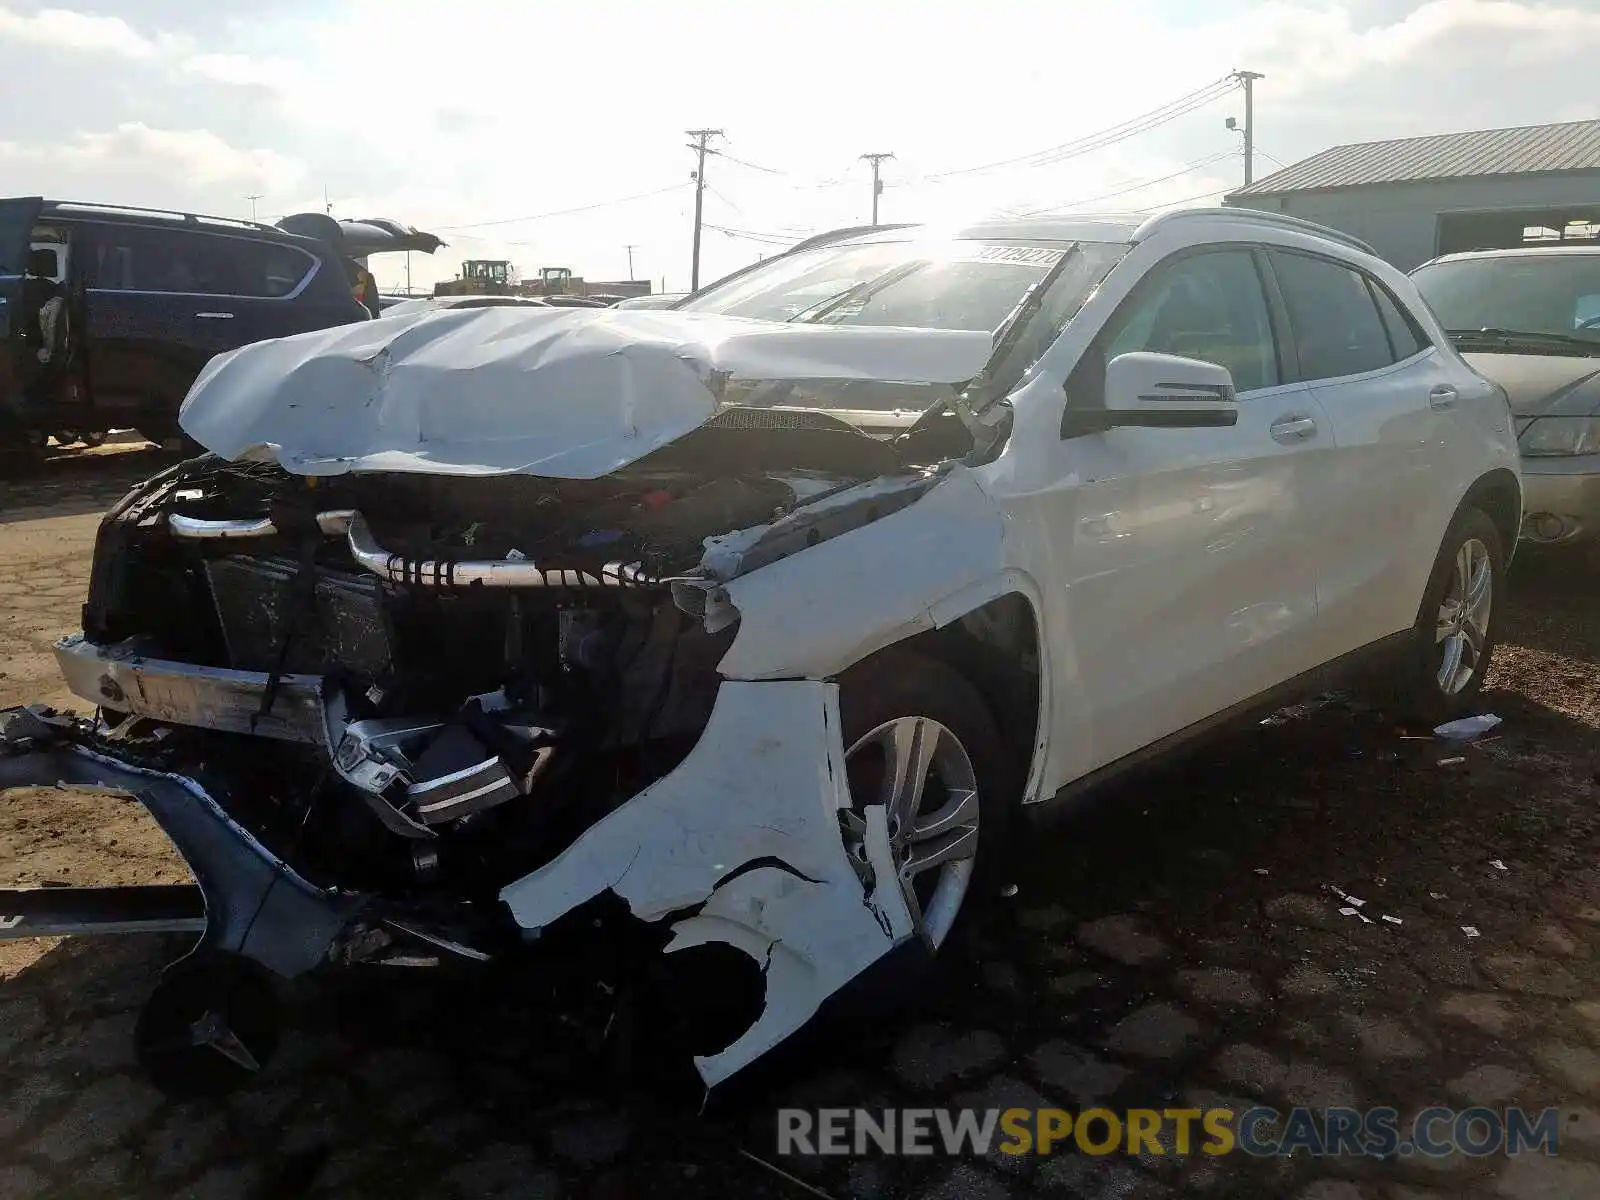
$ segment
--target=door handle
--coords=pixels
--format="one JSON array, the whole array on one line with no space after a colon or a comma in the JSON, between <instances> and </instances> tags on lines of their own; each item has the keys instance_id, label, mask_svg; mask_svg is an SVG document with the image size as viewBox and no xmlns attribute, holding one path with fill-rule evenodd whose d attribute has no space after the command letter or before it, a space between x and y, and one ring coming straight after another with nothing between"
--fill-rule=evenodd
<instances>
[{"instance_id":1,"label":"door handle","mask_svg":"<svg viewBox=\"0 0 1600 1200\"><path fill-rule=\"evenodd\" d=\"M214 312L199 312L194 315L200 319L233 319L235 314L231 312L225 312L218 311Z\"/></svg>"},{"instance_id":2,"label":"door handle","mask_svg":"<svg viewBox=\"0 0 1600 1200\"><path fill-rule=\"evenodd\" d=\"M1452 385L1440 385L1431 389L1429 399L1430 407L1437 410L1447 409L1453 406L1457 398L1458 392Z\"/></svg>"},{"instance_id":3,"label":"door handle","mask_svg":"<svg viewBox=\"0 0 1600 1200\"><path fill-rule=\"evenodd\" d=\"M1317 429L1316 421L1310 416L1295 416L1281 419L1271 425L1269 431L1274 440L1287 445L1305 441L1315 436Z\"/></svg>"}]
</instances>

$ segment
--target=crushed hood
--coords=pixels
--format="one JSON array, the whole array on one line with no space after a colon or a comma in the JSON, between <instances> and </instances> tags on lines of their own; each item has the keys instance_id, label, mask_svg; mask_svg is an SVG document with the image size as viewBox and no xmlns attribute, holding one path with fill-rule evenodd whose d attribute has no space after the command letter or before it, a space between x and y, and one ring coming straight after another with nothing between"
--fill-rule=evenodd
<instances>
[{"instance_id":1,"label":"crushed hood","mask_svg":"<svg viewBox=\"0 0 1600 1200\"><path fill-rule=\"evenodd\" d=\"M580 479L607 475L698 428L724 408L723 392L728 382L868 381L958 385L978 374L991 354L992 336L985 332L795 325L674 311L481 308L389 317L250 345L213 358L193 385L180 413L181 428L206 448L230 460L275 461L299 475L328 475L354 471L405 471L460 475L523 474Z\"/></svg>"},{"instance_id":2,"label":"crushed hood","mask_svg":"<svg viewBox=\"0 0 1600 1200\"><path fill-rule=\"evenodd\" d=\"M1506 389L1513 412L1520 417L1551 416L1600 416L1600 357L1500 353L1468 353L1463 357L1478 372Z\"/></svg>"}]
</instances>

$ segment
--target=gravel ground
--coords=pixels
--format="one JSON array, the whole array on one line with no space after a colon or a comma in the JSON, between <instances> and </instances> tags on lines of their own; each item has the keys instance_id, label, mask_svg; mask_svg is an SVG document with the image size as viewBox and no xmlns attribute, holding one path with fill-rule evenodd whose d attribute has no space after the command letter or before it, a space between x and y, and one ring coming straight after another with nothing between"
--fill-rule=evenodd
<instances>
[{"instance_id":1,"label":"gravel ground","mask_svg":"<svg viewBox=\"0 0 1600 1200\"><path fill-rule=\"evenodd\" d=\"M167 1103L140 1079L129 1057L132 1020L172 946L153 940L11 943L0 955L0 1197L635 1197L825 1197L1228 1196L1352 1200L1600 1196L1600 828L1596 821L1600 638L1594 562L1520 563L1485 709L1506 718L1496 737L1460 750L1404 734L1376 713L1340 700L1235 734L1130 787L1028 848L1016 871L1017 896L982 929L973 961L948 967L907 1012L815 1038L714 1099L704 1113L604 1086L562 1033L513 994L443 978L317 980L290 990L294 1029L258 1086L212 1107ZM746 1155L775 1162L774 1111L779 1105L1160 1107L1258 1104L1387 1104L1409 1114L1433 1102L1563 1108L1559 1155L1510 1159L1257 1160L1149 1155L1141 1159L781 1159L785 1180ZM48 657L49 642L75 626L97 512L163 459L147 450L108 447L100 455L67 454L0 489L0 705L41 698L65 704ZM32 791L0 795L0 871L10 882L166 880L175 866L136 808L115 799ZM1340 916L1332 883L1403 924Z\"/></svg>"}]
</instances>

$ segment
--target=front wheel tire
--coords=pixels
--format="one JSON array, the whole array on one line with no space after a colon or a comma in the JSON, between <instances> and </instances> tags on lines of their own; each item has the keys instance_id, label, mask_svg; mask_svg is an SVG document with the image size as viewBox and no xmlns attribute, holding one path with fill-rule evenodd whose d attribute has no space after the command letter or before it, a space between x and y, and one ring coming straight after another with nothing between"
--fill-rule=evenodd
<instances>
[{"instance_id":1,"label":"front wheel tire","mask_svg":"<svg viewBox=\"0 0 1600 1200\"><path fill-rule=\"evenodd\" d=\"M1406 653L1402 657L1395 682L1400 715L1433 725L1467 714L1483 687L1497 639L1498 622L1504 601L1504 552L1500 534L1490 517L1475 507L1458 515L1441 546Z\"/></svg>"},{"instance_id":2,"label":"front wheel tire","mask_svg":"<svg viewBox=\"0 0 1600 1200\"><path fill-rule=\"evenodd\" d=\"M864 807L881 803L886 809L890 847L901 890L918 931L933 951L946 943L976 892L985 886L1002 851L1011 800L1007 759L995 720L977 690L949 665L921 654L894 653L846 673L841 682L840 707L855 838L864 836ZM859 840L851 851L865 858Z\"/></svg>"}]
</instances>

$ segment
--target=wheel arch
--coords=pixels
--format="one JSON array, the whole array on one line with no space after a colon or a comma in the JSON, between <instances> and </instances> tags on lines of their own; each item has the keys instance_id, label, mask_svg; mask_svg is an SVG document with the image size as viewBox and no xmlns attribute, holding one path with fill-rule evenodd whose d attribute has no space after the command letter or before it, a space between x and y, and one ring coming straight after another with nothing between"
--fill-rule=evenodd
<instances>
[{"instance_id":1,"label":"wheel arch","mask_svg":"<svg viewBox=\"0 0 1600 1200\"><path fill-rule=\"evenodd\" d=\"M1039 606L1027 587L1003 587L984 597L969 597L970 603L935 611L935 624L865 655L837 673L841 686L848 686L851 677L866 676L905 655L914 654L936 659L961 674L978 692L993 716L1008 750L1028 766L1027 775L1014 781L1024 802L1036 792L1046 749L1051 683Z\"/></svg>"},{"instance_id":2,"label":"wheel arch","mask_svg":"<svg viewBox=\"0 0 1600 1200\"><path fill-rule=\"evenodd\" d=\"M1468 508L1477 508L1483 511L1494 524L1501 537L1504 562L1509 564L1514 554L1520 532L1522 517L1522 487L1517 475L1507 468L1501 467L1492 470L1479 477L1468 489L1452 514L1448 531Z\"/></svg>"}]
</instances>

